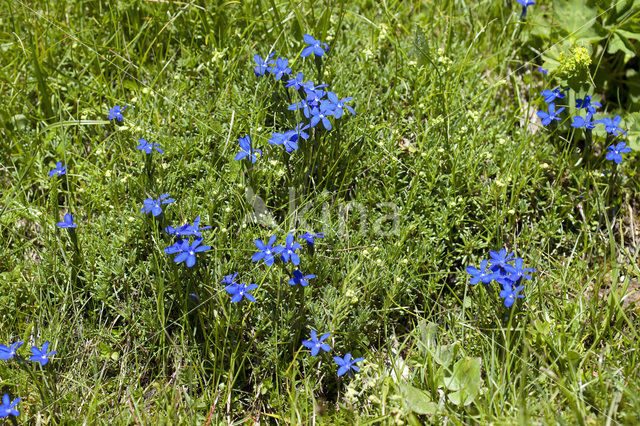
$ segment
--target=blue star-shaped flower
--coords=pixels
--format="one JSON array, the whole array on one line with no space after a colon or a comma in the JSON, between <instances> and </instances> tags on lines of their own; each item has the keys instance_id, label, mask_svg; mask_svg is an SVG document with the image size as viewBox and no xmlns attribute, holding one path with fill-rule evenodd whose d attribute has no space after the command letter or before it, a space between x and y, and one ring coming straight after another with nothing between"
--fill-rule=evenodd
<instances>
[{"instance_id":1,"label":"blue star-shaped flower","mask_svg":"<svg viewBox=\"0 0 640 426\"><path fill-rule=\"evenodd\" d=\"M328 51L328 45L317 40L309 34L305 34L303 37L304 41L309 45L303 49L301 53L301 57L306 57L312 53L319 57L323 57L324 53Z\"/></svg>"},{"instance_id":2,"label":"blue star-shaped flower","mask_svg":"<svg viewBox=\"0 0 640 426\"><path fill-rule=\"evenodd\" d=\"M314 91L318 89L328 87L328 85L326 84L320 84L316 86L313 81L312 82L311 80L304 83L303 88L305 91L306 92L310 91Z\"/></svg>"},{"instance_id":3,"label":"blue star-shaped flower","mask_svg":"<svg viewBox=\"0 0 640 426\"><path fill-rule=\"evenodd\" d=\"M174 261L176 264L181 262L186 261L187 267L193 267L196 262L196 253L207 251L211 249L211 247L206 245L200 245L204 238L197 238L190 246L188 243L182 242L179 248L182 250L175 256ZM167 249L164 250L167 252Z\"/></svg>"},{"instance_id":4,"label":"blue star-shaped flower","mask_svg":"<svg viewBox=\"0 0 640 426\"><path fill-rule=\"evenodd\" d=\"M565 109L564 107L560 108L556 111L555 108L555 104L551 103L548 107L548 113L543 111L538 111L537 116L542 119L542 124L545 126L549 124L554 120L560 120L559 114Z\"/></svg>"},{"instance_id":5,"label":"blue star-shaped flower","mask_svg":"<svg viewBox=\"0 0 640 426\"><path fill-rule=\"evenodd\" d=\"M617 115L613 120L608 117L602 118L604 119L594 121L594 123L602 123L605 125L605 129L607 133L617 136L621 133L626 134L627 132L623 129L617 126L621 123L621 116Z\"/></svg>"},{"instance_id":6,"label":"blue star-shaped flower","mask_svg":"<svg viewBox=\"0 0 640 426\"><path fill-rule=\"evenodd\" d=\"M289 233L286 238L286 242L281 255L281 258L286 264L290 259L292 263L297 266L300 262L300 259L298 255L295 251L302 248L300 244L294 241L295 236L291 233Z\"/></svg>"},{"instance_id":7,"label":"blue star-shaped flower","mask_svg":"<svg viewBox=\"0 0 640 426\"><path fill-rule=\"evenodd\" d=\"M142 138L138 140L139 145L136 148L136 149L145 151L146 154L151 154L154 149L158 152L160 153L164 153L164 151L160 148L160 144L154 143L150 143L145 139Z\"/></svg>"},{"instance_id":8,"label":"blue star-shaped flower","mask_svg":"<svg viewBox=\"0 0 640 426\"><path fill-rule=\"evenodd\" d=\"M129 105L125 105L125 107L120 107L119 105L115 105L114 107L109 110L108 119L111 120L117 119L115 120L119 121L123 121L123 117L122 113L128 106Z\"/></svg>"},{"instance_id":9,"label":"blue star-shaped flower","mask_svg":"<svg viewBox=\"0 0 640 426\"><path fill-rule=\"evenodd\" d=\"M176 241L173 245L169 246L164 249L165 253L170 254L182 253L183 252L190 246L188 240L186 239L178 239L180 240Z\"/></svg>"},{"instance_id":10,"label":"blue star-shaped flower","mask_svg":"<svg viewBox=\"0 0 640 426\"><path fill-rule=\"evenodd\" d=\"M508 264L514 260L514 252L508 253L505 247L498 252L494 251L490 251L490 257L489 262L492 264L491 268L494 272L505 268L507 264Z\"/></svg>"},{"instance_id":11,"label":"blue star-shaped flower","mask_svg":"<svg viewBox=\"0 0 640 426\"><path fill-rule=\"evenodd\" d=\"M236 284L237 284L236 281L238 274L238 272L234 272L236 273L230 274L225 276L221 282L221 283L229 285Z\"/></svg>"},{"instance_id":12,"label":"blue star-shaped flower","mask_svg":"<svg viewBox=\"0 0 640 426\"><path fill-rule=\"evenodd\" d=\"M315 127L320 121L328 132L332 129L331 123L328 117L331 115L331 112L326 110L326 108L320 107L316 107L311 110L310 127Z\"/></svg>"},{"instance_id":13,"label":"blue star-shaped flower","mask_svg":"<svg viewBox=\"0 0 640 426\"><path fill-rule=\"evenodd\" d=\"M595 113L596 107L601 107L602 105L600 103L591 101L591 96L587 95L586 95L584 99L576 99L576 108L579 109L586 109L589 114L594 115Z\"/></svg>"},{"instance_id":14,"label":"blue star-shaped flower","mask_svg":"<svg viewBox=\"0 0 640 426\"><path fill-rule=\"evenodd\" d=\"M339 368L337 372L338 377L343 375L351 370L357 372L359 371L359 367L355 364L364 360L364 358L358 358L352 359L351 353L347 353L343 358L336 356L332 359L338 364Z\"/></svg>"},{"instance_id":15,"label":"blue star-shaped flower","mask_svg":"<svg viewBox=\"0 0 640 426\"><path fill-rule=\"evenodd\" d=\"M330 91L327 94L328 100L322 101L326 107L327 111L332 111L332 115L337 119L341 118L345 109L353 115L355 115L355 112L352 107L345 104L354 98L350 97L338 99L337 95Z\"/></svg>"},{"instance_id":16,"label":"blue star-shaped flower","mask_svg":"<svg viewBox=\"0 0 640 426\"><path fill-rule=\"evenodd\" d=\"M540 66L538 68L537 66L537 71L541 72L541 73L546 75L546 73L547 75L549 70L545 69Z\"/></svg>"},{"instance_id":17,"label":"blue star-shaped flower","mask_svg":"<svg viewBox=\"0 0 640 426\"><path fill-rule=\"evenodd\" d=\"M532 268L523 268L523 258L516 258L514 264L514 265L509 264L505 264L503 272L497 279L497 281L504 285L507 281L512 284L516 284L520 282L523 278L526 280L531 280L532 276L528 274L537 271Z\"/></svg>"},{"instance_id":18,"label":"blue star-shaped flower","mask_svg":"<svg viewBox=\"0 0 640 426\"><path fill-rule=\"evenodd\" d=\"M22 398L17 398L11 403L9 395L5 393L2 399L2 403L0 406L0 418L5 418L11 415L15 416L19 416L20 412L15 408Z\"/></svg>"},{"instance_id":19,"label":"blue star-shaped flower","mask_svg":"<svg viewBox=\"0 0 640 426\"><path fill-rule=\"evenodd\" d=\"M263 60L261 56L257 54L253 57L257 65L254 69L255 76L261 77L268 73L270 68L267 62L275 55L275 52L272 52Z\"/></svg>"},{"instance_id":20,"label":"blue star-shaped flower","mask_svg":"<svg viewBox=\"0 0 640 426\"><path fill-rule=\"evenodd\" d=\"M268 267L274 264L274 255L281 254L284 249L282 246L278 246L272 247L276 240L276 235L272 235L269 240L265 245L261 239L256 239L254 242L259 251L255 253L252 257L252 261L261 261L263 258Z\"/></svg>"},{"instance_id":21,"label":"blue star-shaped flower","mask_svg":"<svg viewBox=\"0 0 640 426\"><path fill-rule=\"evenodd\" d=\"M280 80L283 76L291 74L292 70L288 66L288 59L278 57L275 62L270 68L269 72L274 75L276 81Z\"/></svg>"},{"instance_id":22,"label":"blue star-shaped flower","mask_svg":"<svg viewBox=\"0 0 640 426\"><path fill-rule=\"evenodd\" d=\"M257 284L242 284L234 284L228 285L225 289L231 296L232 294L231 302L236 303L241 301L244 297L253 303L255 301L255 297L251 294L249 292L259 287Z\"/></svg>"},{"instance_id":23,"label":"blue star-shaped flower","mask_svg":"<svg viewBox=\"0 0 640 426\"><path fill-rule=\"evenodd\" d=\"M580 116L574 116L572 121L571 126L575 128L580 128L584 127L586 129L592 129L596 127L596 121L591 121L593 115L589 113L588 112L584 118Z\"/></svg>"},{"instance_id":24,"label":"blue star-shaped flower","mask_svg":"<svg viewBox=\"0 0 640 426\"><path fill-rule=\"evenodd\" d=\"M306 100L302 100L289 106L288 107L287 109L291 111L302 109L303 113L306 118L310 118L311 116L311 107L307 101Z\"/></svg>"},{"instance_id":25,"label":"blue star-shaped flower","mask_svg":"<svg viewBox=\"0 0 640 426\"><path fill-rule=\"evenodd\" d=\"M466 270L472 277L469 284L474 285L482 281L483 284L488 284L493 280L497 278L498 274L490 269L487 269L488 260L482 260L480 267L480 270L472 266L467 266Z\"/></svg>"},{"instance_id":26,"label":"blue star-shaped flower","mask_svg":"<svg viewBox=\"0 0 640 426\"><path fill-rule=\"evenodd\" d=\"M610 161L614 161L616 164L620 164L622 161L622 153L628 153L632 151L630 147L626 147L626 142L619 142L618 144L609 146L607 149L608 151L606 155L606 159Z\"/></svg>"},{"instance_id":27,"label":"blue star-shaped flower","mask_svg":"<svg viewBox=\"0 0 640 426\"><path fill-rule=\"evenodd\" d=\"M304 130L308 129L309 125L304 125L304 123L299 123L296 127L296 129L290 130L284 133L272 133L272 138L268 142L273 145L283 145L288 153L290 153L298 149L298 142L300 138L307 140L309 136Z\"/></svg>"},{"instance_id":28,"label":"blue star-shaped flower","mask_svg":"<svg viewBox=\"0 0 640 426\"><path fill-rule=\"evenodd\" d=\"M244 136L246 137L239 137L239 144L241 151L235 156L235 160L239 161L247 157L249 158L252 164L256 162L258 158L255 153L259 153L261 157L263 152L259 149L252 149L252 142L249 135Z\"/></svg>"},{"instance_id":29,"label":"blue star-shaped flower","mask_svg":"<svg viewBox=\"0 0 640 426\"><path fill-rule=\"evenodd\" d=\"M35 346L31 347L32 355L29 359L32 361L39 362L43 366L47 364L51 356L57 354L57 351L48 352L49 345L49 341L47 341L42 345L42 349L40 349Z\"/></svg>"},{"instance_id":30,"label":"blue star-shaped flower","mask_svg":"<svg viewBox=\"0 0 640 426\"><path fill-rule=\"evenodd\" d=\"M67 171L67 167L66 165L62 165L62 161L57 161L56 164L56 168L52 169L48 174L50 178L56 175L65 175Z\"/></svg>"},{"instance_id":31,"label":"blue star-shaped flower","mask_svg":"<svg viewBox=\"0 0 640 426\"><path fill-rule=\"evenodd\" d=\"M555 99L561 99L566 98L564 94L560 92L560 88L558 87L550 91L549 89L548 89L541 92L541 94L544 98L544 100L547 104L551 103L555 101Z\"/></svg>"},{"instance_id":32,"label":"blue star-shaped flower","mask_svg":"<svg viewBox=\"0 0 640 426\"><path fill-rule=\"evenodd\" d=\"M201 231L213 228L211 226L199 227L200 221L200 215L194 221L193 225L187 223L176 229L170 226L165 227L165 232L170 235L185 236L191 236L200 237L203 235Z\"/></svg>"},{"instance_id":33,"label":"blue star-shaped flower","mask_svg":"<svg viewBox=\"0 0 640 426\"><path fill-rule=\"evenodd\" d=\"M311 350L311 355L315 357L319 353L320 349L324 350L326 352L330 351L331 347L326 343L322 342L332 335L329 333L325 333L318 339L316 330L312 330L310 338L311 339L302 341L302 345Z\"/></svg>"},{"instance_id":34,"label":"blue star-shaped flower","mask_svg":"<svg viewBox=\"0 0 640 426\"><path fill-rule=\"evenodd\" d=\"M155 200L150 198L148 198L143 201L144 205L140 213L146 214L152 212L153 216L157 216L162 213L162 209L161 204L169 204L174 202L175 200L171 198L168 198L170 194L162 194L159 198Z\"/></svg>"},{"instance_id":35,"label":"blue star-shaped flower","mask_svg":"<svg viewBox=\"0 0 640 426\"><path fill-rule=\"evenodd\" d=\"M516 286L510 282L502 283L503 289L500 294L500 298L504 299L504 304L507 308L511 307L517 298L524 298L524 295L518 293L525 288L523 285Z\"/></svg>"},{"instance_id":36,"label":"blue star-shaped flower","mask_svg":"<svg viewBox=\"0 0 640 426\"><path fill-rule=\"evenodd\" d=\"M314 238L324 238L323 233L319 233L315 234L307 232L302 235L299 238L307 242L308 245L313 246L314 244Z\"/></svg>"},{"instance_id":37,"label":"blue star-shaped flower","mask_svg":"<svg viewBox=\"0 0 640 426\"><path fill-rule=\"evenodd\" d=\"M76 226L78 225L73 223L73 218L72 214L69 213L65 214L64 219L63 221L57 223L57 226L61 228L65 228L69 229L78 227Z\"/></svg>"},{"instance_id":38,"label":"blue star-shaped flower","mask_svg":"<svg viewBox=\"0 0 640 426\"><path fill-rule=\"evenodd\" d=\"M293 277L289 280L289 284L292 285L298 285L298 284L304 287L308 285L308 280L316 278L316 276L312 274L307 275L303 275L303 273L299 270L294 270L293 273Z\"/></svg>"},{"instance_id":39,"label":"blue star-shaped flower","mask_svg":"<svg viewBox=\"0 0 640 426\"><path fill-rule=\"evenodd\" d=\"M24 343L20 341L12 344L8 346L0 344L0 360L9 360L13 358L16 354L17 349Z\"/></svg>"},{"instance_id":40,"label":"blue star-shaped flower","mask_svg":"<svg viewBox=\"0 0 640 426\"><path fill-rule=\"evenodd\" d=\"M296 90L298 90L304 87L303 78L303 72L302 74L301 72L297 74L295 78L289 79L286 84L285 87L291 87L295 89Z\"/></svg>"}]
</instances>

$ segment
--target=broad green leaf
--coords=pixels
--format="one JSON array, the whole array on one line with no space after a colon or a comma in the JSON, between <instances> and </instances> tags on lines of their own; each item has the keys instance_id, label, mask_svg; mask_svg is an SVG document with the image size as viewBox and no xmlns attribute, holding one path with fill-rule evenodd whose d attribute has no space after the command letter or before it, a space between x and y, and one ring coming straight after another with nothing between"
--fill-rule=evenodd
<instances>
[{"instance_id":1,"label":"broad green leaf","mask_svg":"<svg viewBox=\"0 0 640 426\"><path fill-rule=\"evenodd\" d=\"M459 360L454 366L452 375L444 379L445 385L447 389L454 392L448 394L449 401L457 405L467 405L471 403L477 395L482 384L481 371L481 358L469 358Z\"/></svg>"},{"instance_id":2,"label":"broad green leaf","mask_svg":"<svg viewBox=\"0 0 640 426\"><path fill-rule=\"evenodd\" d=\"M438 408L438 405L432 401L428 393L422 390L407 384L401 384L400 387L403 399L403 403L406 410L419 414L435 414Z\"/></svg>"},{"instance_id":3,"label":"broad green leaf","mask_svg":"<svg viewBox=\"0 0 640 426\"><path fill-rule=\"evenodd\" d=\"M560 30L560 34L572 40L598 41L607 34L596 21L598 13L596 8L590 6L583 0L564 0L553 3L554 12L553 15L555 26Z\"/></svg>"}]
</instances>

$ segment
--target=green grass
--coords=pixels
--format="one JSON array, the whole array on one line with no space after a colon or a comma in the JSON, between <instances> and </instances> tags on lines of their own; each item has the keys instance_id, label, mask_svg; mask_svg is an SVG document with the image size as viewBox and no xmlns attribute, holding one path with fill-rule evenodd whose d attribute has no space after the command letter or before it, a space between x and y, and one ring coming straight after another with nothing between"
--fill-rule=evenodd
<instances>
[{"instance_id":1,"label":"green grass","mask_svg":"<svg viewBox=\"0 0 640 426\"><path fill-rule=\"evenodd\" d=\"M47 366L0 362L0 393L22 398L18 423L108 424L329 423L574 423L633 424L640 421L638 311L639 194L637 153L628 154L612 179L608 162L583 163L571 135L543 130L529 110L546 83L533 69L542 62L518 38L528 23L518 20L520 10L501 1L221 1L175 2L134 0L125 2L5 0L0 22L1 75L0 178L0 342L26 341L18 354L30 356L29 346L49 340L58 353ZM341 118L329 134L318 129L292 156L267 142L272 132L290 129L301 117L285 109L293 94L269 78L255 78L253 56L273 51L289 59L291 68L327 85L341 97L352 96L357 115ZM505 246L537 270L514 309L505 309L494 286L469 286L466 269ZM317 276L306 288L288 286L288 266L251 262L255 239L277 234L280 244L289 230L325 232L312 255L303 250L301 269ZM195 268L176 265L162 249L172 243L161 227L192 222L197 215L214 228L204 233L211 251L199 255ZM259 283L255 303L232 304L220 279L237 270L243 282ZM305 32L331 44L320 80L313 58L299 58ZM139 213L144 198L170 192L176 203L166 206L163 224ZM238 138L248 133L265 154L254 166L234 161ZM314 329L331 333L331 352L314 358L299 344ZM366 358L356 376L338 378L332 356L348 353ZM144 155L135 149L139 137L161 144L166 153L152 156L148 175ZM54 226L67 211L75 214L78 251L68 232ZM109 107L130 104L121 126L106 121ZM46 175L58 159L68 165L68 175L56 180Z\"/></svg>"}]
</instances>

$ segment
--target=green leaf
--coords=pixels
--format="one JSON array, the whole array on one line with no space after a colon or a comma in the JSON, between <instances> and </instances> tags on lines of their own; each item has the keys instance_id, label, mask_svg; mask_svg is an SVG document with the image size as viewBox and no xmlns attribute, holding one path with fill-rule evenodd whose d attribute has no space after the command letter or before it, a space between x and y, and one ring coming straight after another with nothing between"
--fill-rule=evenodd
<instances>
[{"instance_id":1,"label":"green leaf","mask_svg":"<svg viewBox=\"0 0 640 426\"><path fill-rule=\"evenodd\" d=\"M447 389L454 392L448 394L449 400L456 405L469 405L476 397L482 384L481 371L481 358L468 358L459 360L453 367L453 374L445 378L444 382Z\"/></svg>"},{"instance_id":2,"label":"green leaf","mask_svg":"<svg viewBox=\"0 0 640 426\"><path fill-rule=\"evenodd\" d=\"M560 28L561 36L565 36L572 40L598 41L607 34L596 21L597 14L597 9L590 6L582 0L555 1L553 4L554 11L553 15L556 28Z\"/></svg>"},{"instance_id":3,"label":"green leaf","mask_svg":"<svg viewBox=\"0 0 640 426\"><path fill-rule=\"evenodd\" d=\"M407 384L401 384L400 387L403 399L403 403L406 410L419 414L427 415L428 414L435 414L438 408L438 405L432 401L428 393L422 390Z\"/></svg>"},{"instance_id":4,"label":"green leaf","mask_svg":"<svg viewBox=\"0 0 640 426\"><path fill-rule=\"evenodd\" d=\"M426 357L430 352L436 348L436 339L438 328L437 324L432 322L420 321L417 326L418 336L417 344L420 351L423 357Z\"/></svg>"}]
</instances>

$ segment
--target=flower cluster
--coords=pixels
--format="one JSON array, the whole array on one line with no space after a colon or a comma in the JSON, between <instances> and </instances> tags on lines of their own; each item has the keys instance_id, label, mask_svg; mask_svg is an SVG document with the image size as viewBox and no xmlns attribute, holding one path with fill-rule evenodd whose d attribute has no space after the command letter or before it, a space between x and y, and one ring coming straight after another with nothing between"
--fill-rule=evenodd
<instances>
[{"instance_id":1,"label":"flower cluster","mask_svg":"<svg viewBox=\"0 0 640 426\"><path fill-rule=\"evenodd\" d=\"M277 261L294 264L295 268L291 273L289 284L293 286L298 285L305 288L311 279L316 277L312 274L304 275L298 267L302 261L298 252L303 249L292 232L286 236L284 245L276 245L277 235L272 235L266 243L261 239L256 239L254 243L257 249L251 260L257 262L264 261L268 268ZM245 298L252 303L257 299L250 292L260 287L256 284L237 283L238 272L224 276L221 283L226 284L225 290L231 297L231 302L238 303ZM325 333L318 338L316 330L312 330L310 339L302 341L302 345L310 350L312 356L316 356L321 350L327 352L331 350L330 345L324 341L331 336L331 333ZM360 371L356 364L364 359L362 358L352 359L350 352L344 358L334 357L334 361L339 365L338 376L342 376L349 371ZM309 252L313 253L315 239L325 237L320 233L315 234L307 232L297 238L306 242Z\"/></svg>"},{"instance_id":2,"label":"flower cluster","mask_svg":"<svg viewBox=\"0 0 640 426\"><path fill-rule=\"evenodd\" d=\"M57 351L49 351L49 341L47 341L43 344L41 349L36 346L32 346L31 349L32 354L29 359L40 364L41 366L45 366L53 355L57 354ZM20 412L15 408L22 398L17 398L11 402L9 395L5 393L0 406L0 418L5 418L11 415L18 417ZM0 343L0 360L8 361L17 357L20 361L22 358L17 353L18 349L22 346L24 342L19 341L7 346Z\"/></svg>"},{"instance_id":3,"label":"flower cluster","mask_svg":"<svg viewBox=\"0 0 640 426\"><path fill-rule=\"evenodd\" d=\"M195 237L191 244L188 238L179 238L173 245L169 246L164 249L165 253L170 254L175 254L174 261L176 263L186 262L187 267L194 267L196 260L196 254L202 252L209 251L212 247L205 245L199 245L203 242L202 231L212 228L208 226L200 228L200 217L198 216L194 221L193 225L187 223L177 228L168 226L164 229L167 234L179 237Z\"/></svg>"},{"instance_id":4,"label":"flower cluster","mask_svg":"<svg viewBox=\"0 0 640 426\"><path fill-rule=\"evenodd\" d=\"M289 78L285 83L285 87L294 89L300 100L288 106L288 110L292 111L301 110L304 117L309 122L300 122L292 129L272 133L269 144L283 146L287 153L291 153L298 149L301 141L308 140L310 136L306 131L321 124L327 132L333 129L332 120L340 119L347 112L355 116L355 110L348 103L354 99L351 97L339 98L334 92L322 90L328 86L323 84L317 85L312 81L304 81L304 76L302 72L298 72L293 78ZM255 62L254 72L257 77L262 77L268 74L273 75L276 81L284 81L284 76L291 76L292 70L288 66L288 59L278 57L274 60L275 52L271 52L264 58L257 54L253 57ZM329 49L328 45L305 33L303 38L307 46L301 51L301 57L307 57L312 53L318 58L322 57ZM239 139L240 152L234 157L238 161L248 157L252 164L258 160L256 153L262 154L261 150L252 147L251 138L247 135Z\"/></svg>"},{"instance_id":5,"label":"flower cluster","mask_svg":"<svg viewBox=\"0 0 640 426\"><path fill-rule=\"evenodd\" d=\"M596 124L603 124L608 135L612 137L616 137L628 134L625 130L619 127L622 119L619 115L613 118L607 117L597 120L593 120L597 108L603 107L600 103L593 101L591 95L587 95L582 98L576 99L575 108L576 114L572 116L571 126L575 128L584 128L586 132L596 128ZM554 90L546 89L539 93L544 98L544 102L548 104L547 111L541 110L536 113L541 120L542 125L546 126L555 121L561 121L561 114L565 109L565 107L556 108L555 100L564 99L566 95L562 93L560 88L556 87ZM607 149L606 159L619 164L622 160L621 154L631 152L631 148L627 147L625 142L618 142L620 143L610 145ZM585 111L584 116L581 115L581 110Z\"/></svg>"},{"instance_id":6,"label":"flower cluster","mask_svg":"<svg viewBox=\"0 0 640 426\"><path fill-rule=\"evenodd\" d=\"M495 280L501 285L500 297L504 300L504 306L511 307L517 298L525 298L521 292L524 288L524 280L531 280L532 276L528 275L536 270L532 268L523 268L523 258L515 258L513 252L509 253L503 248L499 252L493 251L490 252L490 259L482 261L479 269L469 265L465 270L471 275L470 284L474 285L481 282L486 285Z\"/></svg>"}]
</instances>

